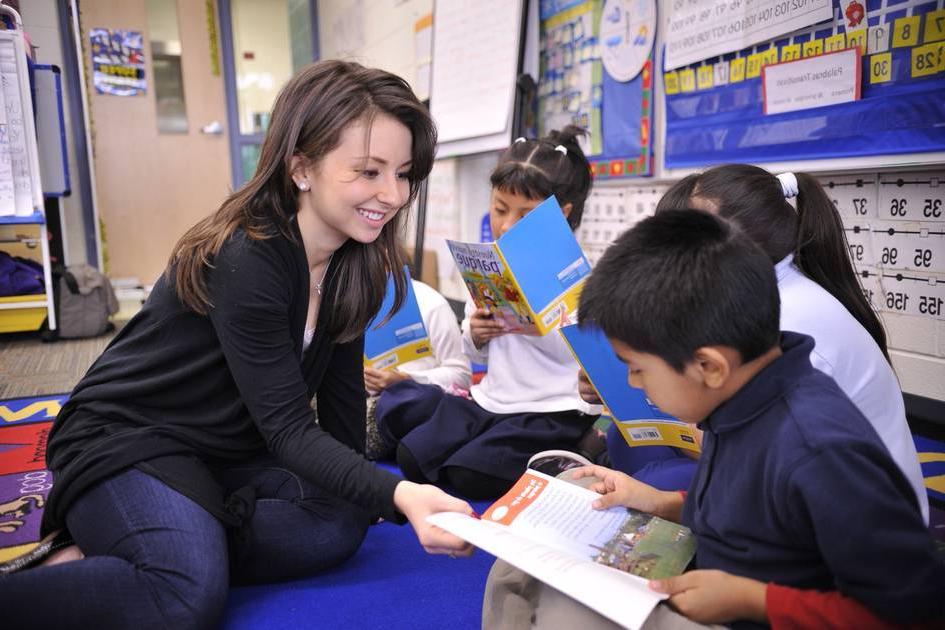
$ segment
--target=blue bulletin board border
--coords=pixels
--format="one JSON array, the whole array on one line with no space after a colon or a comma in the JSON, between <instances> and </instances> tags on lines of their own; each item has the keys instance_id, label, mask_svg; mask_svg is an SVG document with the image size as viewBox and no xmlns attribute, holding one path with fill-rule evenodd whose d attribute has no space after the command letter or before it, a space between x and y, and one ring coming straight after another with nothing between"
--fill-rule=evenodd
<instances>
[{"instance_id":1,"label":"blue bulletin board border","mask_svg":"<svg viewBox=\"0 0 945 630\"><path fill-rule=\"evenodd\" d=\"M945 32L937 23L945 18L942 1L900 0L868 0L867 5L868 25L890 24L889 49L862 56L861 100L848 103L764 116L761 74L719 86L712 85L715 64L744 64L758 72L761 66L793 58L799 47L805 57L823 50L840 49L861 45L861 35L845 31L839 0L834 0L835 19L771 42L665 73L666 115L665 166L672 169L726 162L768 162L921 153L945 150ZM888 67L888 73L877 72Z\"/></svg>"}]
</instances>

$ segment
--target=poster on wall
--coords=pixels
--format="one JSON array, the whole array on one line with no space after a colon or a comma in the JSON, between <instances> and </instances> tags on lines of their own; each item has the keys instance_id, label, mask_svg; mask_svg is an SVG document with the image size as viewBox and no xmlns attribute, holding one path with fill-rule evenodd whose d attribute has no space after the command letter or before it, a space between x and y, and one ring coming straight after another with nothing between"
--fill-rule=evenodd
<instances>
[{"instance_id":1,"label":"poster on wall","mask_svg":"<svg viewBox=\"0 0 945 630\"><path fill-rule=\"evenodd\" d=\"M143 39L141 31L113 30L101 28L93 28L90 32L90 38L93 67L93 83L97 93L118 96L136 96L145 93L147 88L144 66Z\"/></svg>"},{"instance_id":2,"label":"poster on wall","mask_svg":"<svg viewBox=\"0 0 945 630\"><path fill-rule=\"evenodd\" d=\"M666 51L664 69L670 70L712 57L736 51L833 17L832 0L733 0L725 3L713 0L673 0L669 5L665 38Z\"/></svg>"},{"instance_id":3,"label":"poster on wall","mask_svg":"<svg viewBox=\"0 0 945 630\"><path fill-rule=\"evenodd\" d=\"M655 3L644 1L633 4L616 0L542 0L540 12L540 78L538 88L540 134L544 135L569 123L588 129L588 138L582 145L589 158L595 178L604 179L651 175L652 164L653 76L652 34L655 17Z\"/></svg>"}]
</instances>

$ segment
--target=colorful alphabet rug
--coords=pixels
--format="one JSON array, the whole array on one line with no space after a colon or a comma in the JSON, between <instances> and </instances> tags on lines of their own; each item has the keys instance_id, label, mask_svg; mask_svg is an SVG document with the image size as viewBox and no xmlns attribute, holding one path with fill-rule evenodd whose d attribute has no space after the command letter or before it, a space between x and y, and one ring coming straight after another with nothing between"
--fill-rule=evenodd
<instances>
[{"instance_id":1,"label":"colorful alphabet rug","mask_svg":"<svg viewBox=\"0 0 945 630\"><path fill-rule=\"evenodd\" d=\"M43 509L53 481L52 473L45 468L45 455L47 439L55 418L68 396L63 394L0 401L0 566L14 559L28 554L40 543L40 526Z\"/></svg>"}]
</instances>

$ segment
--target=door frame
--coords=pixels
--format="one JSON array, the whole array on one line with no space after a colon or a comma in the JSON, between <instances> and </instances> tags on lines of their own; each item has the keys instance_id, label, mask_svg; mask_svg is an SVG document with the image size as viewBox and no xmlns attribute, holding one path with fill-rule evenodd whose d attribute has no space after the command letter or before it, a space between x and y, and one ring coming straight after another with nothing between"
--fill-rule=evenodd
<instances>
[{"instance_id":1,"label":"door frame","mask_svg":"<svg viewBox=\"0 0 945 630\"><path fill-rule=\"evenodd\" d=\"M231 0L217 0L217 10L221 44L221 55L224 77L224 87L228 122L227 129L231 162L231 175L233 190L237 190L245 183L242 166L242 150L244 146L262 145L265 133L245 134L240 132L237 94L236 89L235 63L233 46L234 42L231 6ZM311 19L311 41L313 62L320 58L318 23L317 0L308 0Z\"/></svg>"}]
</instances>

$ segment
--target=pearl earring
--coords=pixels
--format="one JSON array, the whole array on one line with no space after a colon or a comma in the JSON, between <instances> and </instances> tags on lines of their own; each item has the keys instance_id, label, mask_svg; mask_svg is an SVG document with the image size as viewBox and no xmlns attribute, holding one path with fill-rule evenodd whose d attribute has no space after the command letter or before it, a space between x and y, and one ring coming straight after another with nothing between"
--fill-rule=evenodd
<instances>
[{"instance_id":1,"label":"pearl earring","mask_svg":"<svg viewBox=\"0 0 945 630\"><path fill-rule=\"evenodd\" d=\"M307 192L310 188L310 187L308 183L303 181L304 182L298 182L297 185L300 191Z\"/></svg>"}]
</instances>

